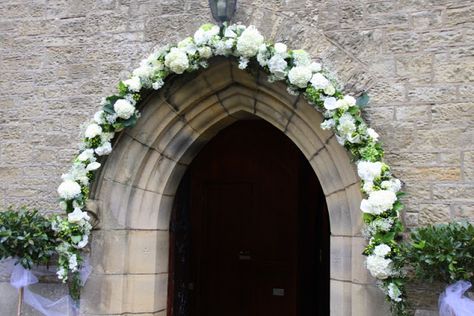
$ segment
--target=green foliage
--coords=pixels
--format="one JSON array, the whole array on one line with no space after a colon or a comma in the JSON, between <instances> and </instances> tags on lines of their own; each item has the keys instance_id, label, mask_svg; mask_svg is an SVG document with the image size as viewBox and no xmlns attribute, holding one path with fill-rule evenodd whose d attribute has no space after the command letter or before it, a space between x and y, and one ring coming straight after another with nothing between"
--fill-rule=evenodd
<instances>
[{"instance_id":1,"label":"green foliage","mask_svg":"<svg viewBox=\"0 0 474 316\"><path fill-rule=\"evenodd\" d=\"M404 246L404 255L409 266L413 267L416 277L425 280L436 280L448 283L452 283L458 280L469 280L474 283L474 226L466 222L458 223L440 224L416 229L411 234L411 241Z\"/></svg>"},{"instance_id":2,"label":"green foliage","mask_svg":"<svg viewBox=\"0 0 474 316\"><path fill-rule=\"evenodd\" d=\"M33 265L42 264L47 264L48 262L55 253L55 248L58 244L49 219L35 211L29 211L23 208L18 211L11 210L0 212L0 259L11 257L18 258L18 262L25 268L30 270Z\"/></svg>"}]
</instances>

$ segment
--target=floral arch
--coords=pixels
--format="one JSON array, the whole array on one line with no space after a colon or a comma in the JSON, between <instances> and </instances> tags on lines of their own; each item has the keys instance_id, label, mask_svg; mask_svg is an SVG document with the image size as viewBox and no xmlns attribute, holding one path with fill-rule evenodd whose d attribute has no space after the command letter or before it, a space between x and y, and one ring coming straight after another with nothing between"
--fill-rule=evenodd
<instances>
[{"instance_id":1,"label":"floral arch","mask_svg":"<svg viewBox=\"0 0 474 316\"><path fill-rule=\"evenodd\" d=\"M397 238L403 227L398 217L403 205L399 201L401 182L390 174L390 167L383 162L383 151L376 132L364 123L360 108L368 102L366 95L357 98L342 94L329 74L303 50L289 50L283 43L267 44L256 28L240 25L220 26L205 24L195 34L174 45L159 49L144 60L129 79L119 83L117 94L104 98L98 111L85 130L82 148L58 189L62 207L67 213L67 218L58 217L56 227L64 238L60 252L58 278L76 280L82 263L82 249L88 244L91 225L87 209L100 214L102 228L126 231L110 237L114 240L152 228L155 240L167 232L167 222L175 190L186 167L201 146L222 128L243 116L254 115L261 117L286 133L303 152L312 165L323 187L328 203L334 245L340 244L343 253L334 265L348 265L349 270L360 269L364 263L351 253L359 250L367 256L367 267L397 314L405 314L403 275L401 271L402 263L397 260L399 249ZM117 277L115 269L123 269L133 257L134 245L139 248L140 238L128 239L128 258L109 255L121 264L121 268L103 264L100 258L96 268L106 274L90 279L85 292L85 313L96 313L101 307L112 313L133 312L134 307L144 303L135 289L141 288L140 274L128 265L126 273L134 276ZM337 314L357 313L350 298L357 290L346 286L346 281L363 284L361 280L348 279L342 271L331 283L331 295L344 296L347 302ZM166 293L164 273L155 269L168 263L153 258L155 280L147 286L150 293ZM104 284L106 289L124 301L121 309L110 311L102 299ZM349 159L337 152L344 146L357 164L357 173L362 181L361 186L356 175L348 165ZM159 311L167 295L153 301L149 307L153 311ZM102 164L106 164L90 194L90 186ZM359 235L362 219L365 223L364 234L368 241L367 247ZM103 158L112 153L112 141L117 134L120 141L114 140L114 152L107 161ZM238 68L223 57L238 58ZM241 70L247 68L258 73L251 75ZM208 67L211 57L213 66L208 70L197 71ZM136 125L138 121L142 126L121 131ZM128 209L141 210L130 215ZM103 196L112 197L105 204ZM184 79L168 80L179 75ZM154 248L167 247L155 243ZM119 292L126 287L133 290ZM354 237L359 247L354 247Z\"/></svg>"}]
</instances>

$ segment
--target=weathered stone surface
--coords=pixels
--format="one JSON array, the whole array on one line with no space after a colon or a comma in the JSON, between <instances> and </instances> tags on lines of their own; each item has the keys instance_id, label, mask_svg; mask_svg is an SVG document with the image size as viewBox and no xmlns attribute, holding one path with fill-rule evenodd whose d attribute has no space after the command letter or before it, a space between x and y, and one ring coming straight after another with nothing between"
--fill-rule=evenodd
<instances>
[{"instance_id":1,"label":"weathered stone surface","mask_svg":"<svg viewBox=\"0 0 474 316\"><path fill-rule=\"evenodd\" d=\"M379 133L386 152L386 160L405 184L407 211L403 218L409 226L461 218L473 220L474 135L472 101L474 97L473 17L474 5L470 0L326 1L258 1L241 0L234 20L256 25L269 40L283 41L291 48L304 48L321 61L348 91L356 92L368 89L372 100L363 115ZM207 1L148 1L86 0L79 3L61 0L29 1L4 1L0 6L1 68L0 139L0 206L25 205L51 212L58 210L56 191L62 173L67 169L80 141L79 126L98 109L101 97L113 93L118 79L124 79L155 46L177 41L191 34L201 24L211 19ZM288 134L308 156L315 154L315 148L326 143L330 136L318 128L321 117L309 114L310 107L296 106L297 117L289 122L295 108L272 105L275 100L284 103L293 98L278 84L274 90L263 75L258 79L224 62L218 72L210 72L203 81L188 75L186 92L166 95L171 104L158 95L142 111L143 115L136 128L128 130L116 146L119 155L112 154L106 163L108 181L96 185L114 200L96 200L101 229L136 229L167 230L174 192L186 168L200 148L222 128L255 112ZM312 163L325 189L334 210L347 206L350 222L340 219L340 231L357 236L360 226L357 205L360 198L349 184L357 181L354 171L347 166L349 159L331 145L317 154ZM362 310L364 297L346 283L333 283L332 297L346 300L344 304L331 303L332 313L340 315L371 315L371 311ZM246 88L259 88L264 94L271 90L276 100L260 95L254 103L254 95L235 87L219 94L221 105L203 97L206 88L219 90L230 83L230 77ZM431 289L418 288L414 302L420 306L417 316L436 310L436 300L420 302ZM11 291L2 284L0 314L12 315L15 308ZM165 311L154 306L145 315L164 315ZM122 309L122 291L116 301L123 316L130 312ZM122 248L128 249L127 238L117 237ZM111 292L122 289L124 282L117 282ZM359 267L353 257L352 275ZM142 302L124 303L134 309ZM111 265L110 269L119 272L120 267ZM138 254L144 254L144 248L137 247Z\"/></svg>"}]
</instances>

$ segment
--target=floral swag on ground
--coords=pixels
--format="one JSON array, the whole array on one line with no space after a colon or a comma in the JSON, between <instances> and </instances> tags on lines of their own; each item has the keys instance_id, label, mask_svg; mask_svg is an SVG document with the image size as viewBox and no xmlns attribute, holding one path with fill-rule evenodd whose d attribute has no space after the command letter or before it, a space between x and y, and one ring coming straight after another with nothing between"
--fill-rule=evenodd
<instances>
[{"instance_id":1,"label":"floral swag on ground","mask_svg":"<svg viewBox=\"0 0 474 316\"><path fill-rule=\"evenodd\" d=\"M208 59L214 56L238 57L240 70L247 68L249 62L258 63L268 74L269 81L286 81L289 94L303 94L308 102L323 113L325 119L320 128L334 131L338 142L348 150L357 164L358 174L362 181L361 189L366 197L361 204L361 209L366 226L363 233L369 241L364 253L367 257L367 267L391 303L394 314L402 315L406 313L404 285L403 264L398 258L400 247L396 240L403 229L399 216L403 206L399 200L402 183L391 174L389 166L383 162L383 153L378 134L366 124L361 116L361 108L369 99L364 95L358 98L343 94L329 74L303 50L289 50L284 43L269 44L254 26L234 25L220 27L212 24L205 24L196 31L193 37L186 38L174 46L166 46L156 51L143 60L130 78L119 83L117 94L104 98L101 103L102 109L96 113L85 129L83 142L80 151L68 173L62 176L63 181L58 188L61 208L67 212L67 217L56 217L52 226L64 240L57 250L59 254L59 268L56 275L65 282L69 278L76 280L83 260L82 249L87 245L91 228L85 206L94 172L101 166L98 159L111 153L113 136L125 128L134 126L141 113L135 108L141 97L141 91L161 88L169 75L195 71L208 66Z\"/></svg>"}]
</instances>

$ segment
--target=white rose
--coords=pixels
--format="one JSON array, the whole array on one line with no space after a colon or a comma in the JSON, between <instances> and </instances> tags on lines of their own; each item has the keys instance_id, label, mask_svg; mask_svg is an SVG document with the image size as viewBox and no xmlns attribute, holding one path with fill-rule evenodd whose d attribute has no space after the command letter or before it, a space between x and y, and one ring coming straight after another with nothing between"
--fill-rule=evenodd
<instances>
[{"instance_id":1,"label":"white rose","mask_svg":"<svg viewBox=\"0 0 474 316\"><path fill-rule=\"evenodd\" d=\"M78 160L83 162L89 160L89 161L93 161L94 159L94 150L92 149L86 149L80 153L77 158Z\"/></svg>"},{"instance_id":2,"label":"white rose","mask_svg":"<svg viewBox=\"0 0 474 316\"><path fill-rule=\"evenodd\" d=\"M377 215L384 213L386 211L390 210L397 199L395 193L391 191L383 190L375 191L370 193L368 199L363 199L360 207L363 212L366 213Z\"/></svg>"},{"instance_id":3,"label":"white rose","mask_svg":"<svg viewBox=\"0 0 474 316\"><path fill-rule=\"evenodd\" d=\"M82 238L82 240L77 244L77 248L79 248L80 249L85 247L88 243L88 235L84 235Z\"/></svg>"},{"instance_id":4,"label":"white rose","mask_svg":"<svg viewBox=\"0 0 474 316\"><path fill-rule=\"evenodd\" d=\"M334 95L335 91L336 91L334 86L331 84L330 84L324 88L324 93L329 96Z\"/></svg>"},{"instance_id":5,"label":"white rose","mask_svg":"<svg viewBox=\"0 0 474 316\"><path fill-rule=\"evenodd\" d=\"M134 92L138 92L141 90L142 86L141 82L140 77L136 76L134 76L129 79L124 81L123 83L129 88L127 89Z\"/></svg>"},{"instance_id":6,"label":"white rose","mask_svg":"<svg viewBox=\"0 0 474 316\"><path fill-rule=\"evenodd\" d=\"M96 123L99 124L104 124L105 122L104 113L105 112L101 110L99 111L98 111L94 114L94 118L93 118Z\"/></svg>"},{"instance_id":7,"label":"white rose","mask_svg":"<svg viewBox=\"0 0 474 316\"><path fill-rule=\"evenodd\" d=\"M385 257L386 256L390 253L391 249L388 245L384 244L379 244L381 245L377 245L374 249L374 251L373 253L377 256Z\"/></svg>"},{"instance_id":8,"label":"white rose","mask_svg":"<svg viewBox=\"0 0 474 316\"><path fill-rule=\"evenodd\" d=\"M373 141L377 141L379 139L379 135L375 130L371 128L367 128L367 133L369 137L373 139Z\"/></svg>"},{"instance_id":9,"label":"white rose","mask_svg":"<svg viewBox=\"0 0 474 316\"><path fill-rule=\"evenodd\" d=\"M338 104L337 103L337 99L333 97L326 97L324 101L324 108L330 111L333 110L337 109Z\"/></svg>"},{"instance_id":10,"label":"white rose","mask_svg":"<svg viewBox=\"0 0 474 316\"><path fill-rule=\"evenodd\" d=\"M381 184L381 188L396 193L401 190L402 185L400 180L398 179L392 178L394 179L383 181Z\"/></svg>"},{"instance_id":11,"label":"white rose","mask_svg":"<svg viewBox=\"0 0 474 316\"><path fill-rule=\"evenodd\" d=\"M253 57L258 53L260 45L264 43L264 38L257 29L253 26L249 26L244 30L240 36L237 41L237 50L241 56L247 57Z\"/></svg>"},{"instance_id":12,"label":"white rose","mask_svg":"<svg viewBox=\"0 0 474 316\"><path fill-rule=\"evenodd\" d=\"M112 151L112 147L110 142L105 142L105 143L95 149L95 152L98 154L96 155L102 156L110 154Z\"/></svg>"},{"instance_id":13,"label":"white rose","mask_svg":"<svg viewBox=\"0 0 474 316\"><path fill-rule=\"evenodd\" d=\"M324 89L330 84L329 80L320 73L317 73L313 75L310 81L312 85L315 89Z\"/></svg>"},{"instance_id":14,"label":"white rose","mask_svg":"<svg viewBox=\"0 0 474 316\"><path fill-rule=\"evenodd\" d=\"M343 97L343 99L338 100L338 108L342 108L342 109L346 110L350 107L355 105L356 103L356 99L351 96L346 95L346 96Z\"/></svg>"},{"instance_id":15,"label":"white rose","mask_svg":"<svg viewBox=\"0 0 474 316\"><path fill-rule=\"evenodd\" d=\"M87 171L92 171L96 170L100 168L101 164L97 162L91 162L93 163L89 163L86 168Z\"/></svg>"},{"instance_id":16,"label":"white rose","mask_svg":"<svg viewBox=\"0 0 474 316\"><path fill-rule=\"evenodd\" d=\"M72 180L66 180L60 184L57 191L60 197L66 200L70 200L75 198L81 194L81 189L80 185L76 182Z\"/></svg>"},{"instance_id":17,"label":"white rose","mask_svg":"<svg viewBox=\"0 0 474 316\"><path fill-rule=\"evenodd\" d=\"M82 220L89 220L90 218L87 213L88 212L84 212L79 208L75 208L74 211L68 214L68 222L77 224L78 223Z\"/></svg>"},{"instance_id":18,"label":"white rose","mask_svg":"<svg viewBox=\"0 0 474 316\"><path fill-rule=\"evenodd\" d=\"M114 107L114 111L116 112L117 116L123 119L128 119L133 115L135 111L135 107L127 100L123 99L120 99L115 102Z\"/></svg>"},{"instance_id":19,"label":"white rose","mask_svg":"<svg viewBox=\"0 0 474 316\"><path fill-rule=\"evenodd\" d=\"M181 74L186 70L189 68L189 61L186 52L178 48L173 47L170 51L165 57L165 66L166 66L172 71L177 74Z\"/></svg>"},{"instance_id":20,"label":"white rose","mask_svg":"<svg viewBox=\"0 0 474 316\"><path fill-rule=\"evenodd\" d=\"M199 55L203 58L206 59L210 58L212 55L212 49L210 47L206 46L198 48Z\"/></svg>"},{"instance_id":21,"label":"white rose","mask_svg":"<svg viewBox=\"0 0 474 316\"><path fill-rule=\"evenodd\" d=\"M305 88L312 77L312 73L310 69L308 67L302 66L296 66L291 69L288 74L288 78L291 84L295 85L300 88Z\"/></svg>"},{"instance_id":22,"label":"white rose","mask_svg":"<svg viewBox=\"0 0 474 316\"><path fill-rule=\"evenodd\" d=\"M369 255L371 256L368 256L366 261L367 267L372 276L378 279L385 279L389 277L393 274L392 261L391 259L386 259L382 257L374 255Z\"/></svg>"},{"instance_id":23,"label":"white rose","mask_svg":"<svg viewBox=\"0 0 474 316\"><path fill-rule=\"evenodd\" d=\"M92 123L87 126L84 136L85 135L86 138L93 138L101 134L102 133L102 129L99 125L95 123Z\"/></svg>"},{"instance_id":24,"label":"white rose","mask_svg":"<svg viewBox=\"0 0 474 316\"><path fill-rule=\"evenodd\" d=\"M374 179L381 176L382 171L383 163L379 162L359 161L357 165L358 174L361 179L365 181L373 182Z\"/></svg>"},{"instance_id":25,"label":"white rose","mask_svg":"<svg viewBox=\"0 0 474 316\"><path fill-rule=\"evenodd\" d=\"M283 58L279 55L274 55L268 62L267 64L271 73L278 79L281 80L285 78L286 74L287 63L284 58Z\"/></svg>"},{"instance_id":26,"label":"white rose","mask_svg":"<svg viewBox=\"0 0 474 316\"><path fill-rule=\"evenodd\" d=\"M342 136L347 137L352 135L356 130L355 120L350 113L344 113L340 118L337 126L337 130L340 134L340 136Z\"/></svg>"}]
</instances>

